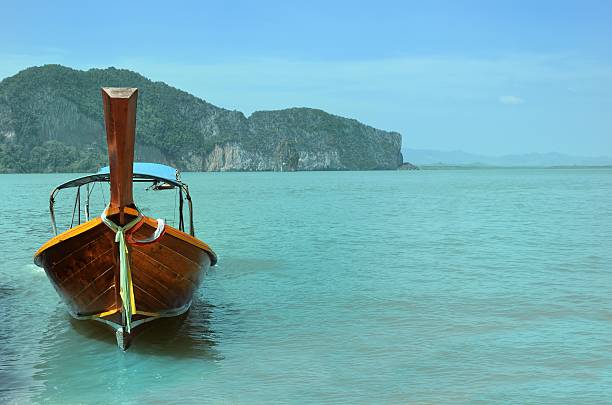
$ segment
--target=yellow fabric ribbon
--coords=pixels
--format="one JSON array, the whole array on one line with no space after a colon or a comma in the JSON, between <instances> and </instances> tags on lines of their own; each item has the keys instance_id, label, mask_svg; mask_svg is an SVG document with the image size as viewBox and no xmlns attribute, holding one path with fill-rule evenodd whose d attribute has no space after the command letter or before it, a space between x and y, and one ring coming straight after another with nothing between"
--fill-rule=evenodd
<instances>
[{"instance_id":1,"label":"yellow fabric ribbon","mask_svg":"<svg viewBox=\"0 0 612 405\"><path fill-rule=\"evenodd\" d=\"M139 212L138 216L123 227L117 225L105 216L108 208L103 211L101 216L103 223L115 232L115 242L119 244L120 270L120 295L122 302L122 311L125 322L125 331L130 334L131 328L131 321L132 315L136 310L131 276L129 252L125 237L125 233L144 218Z\"/></svg>"}]
</instances>

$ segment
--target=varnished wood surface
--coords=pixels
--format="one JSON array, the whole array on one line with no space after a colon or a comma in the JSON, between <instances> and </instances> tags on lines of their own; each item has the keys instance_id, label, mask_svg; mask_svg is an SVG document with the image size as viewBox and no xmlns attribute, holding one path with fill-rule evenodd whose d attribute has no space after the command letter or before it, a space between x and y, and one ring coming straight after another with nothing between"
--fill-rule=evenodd
<instances>
[{"instance_id":1,"label":"varnished wood surface","mask_svg":"<svg viewBox=\"0 0 612 405\"><path fill-rule=\"evenodd\" d=\"M121 304L119 293L119 261L117 244L114 240L115 234L97 218L53 238L43 246L35 256L35 263L44 268L53 285L76 316L94 315L115 310L120 310ZM214 253L206 244L170 226L166 226L166 232L158 241L145 245L129 245L133 288L137 312L160 314L180 308L189 303L205 272L216 260ZM144 223L134 234L134 239L143 239L154 233L157 222L149 218L144 218Z\"/></svg>"},{"instance_id":2,"label":"varnished wood surface","mask_svg":"<svg viewBox=\"0 0 612 405\"><path fill-rule=\"evenodd\" d=\"M133 193L132 188L136 117L138 90L134 88L101 88L103 102L108 149L110 174L110 207L122 209L133 204ZM124 226L125 220L122 215L120 224Z\"/></svg>"},{"instance_id":3,"label":"varnished wood surface","mask_svg":"<svg viewBox=\"0 0 612 405\"><path fill-rule=\"evenodd\" d=\"M86 231L102 223L101 218L95 218L68 230L50 239L44 244L39 249L35 254L35 263L40 266L36 261L38 256L45 250L52 246ZM215 253L206 243L197 238L170 226L166 226L166 232L178 239L200 248L208 252L212 261L211 265L215 265L217 260ZM136 209L128 207L123 210L129 219L134 218L139 213ZM116 218L119 210L112 207L108 209L107 214L110 218ZM152 227L156 227L158 223L154 219L144 216L143 220Z\"/></svg>"}]
</instances>

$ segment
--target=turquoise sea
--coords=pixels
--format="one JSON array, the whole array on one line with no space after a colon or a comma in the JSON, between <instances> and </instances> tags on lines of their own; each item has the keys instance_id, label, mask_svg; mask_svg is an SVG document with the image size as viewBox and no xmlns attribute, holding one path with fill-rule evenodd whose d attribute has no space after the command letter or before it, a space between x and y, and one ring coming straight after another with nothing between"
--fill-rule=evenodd
<instances>
[{"instance_id":1,"label":"turquoise sea","mask_svg":"<svg viewBox=\"0 0 612 405\"><path fill-rule=\"evenodd\" d=\"M54 186L74 175L1 175L0 232L0 403L105 404L219 403L224 404L312 403L381 404L428 403L612 403L612 169L481 169L421 171L274 173L185 173L195 204L197 234L217 251L221 261L207 275L191 311L183 319L160 321L143 331L126 353L117 348L112 331L97 323L72 321L42 270L32 264L32 255L51 235L48 212L48 194ZM157 208L152 191L137 190L137 203L151 215L172 219L173 203L166 200ZM67 215L74 194L68 193L59 195L68 202L58 211Z\"/></svg>"}]
</instances>

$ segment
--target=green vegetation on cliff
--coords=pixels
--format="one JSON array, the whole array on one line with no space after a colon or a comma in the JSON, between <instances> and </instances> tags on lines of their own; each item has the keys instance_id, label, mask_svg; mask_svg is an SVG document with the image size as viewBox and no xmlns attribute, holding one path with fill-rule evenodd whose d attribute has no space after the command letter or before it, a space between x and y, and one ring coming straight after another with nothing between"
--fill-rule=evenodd
<instances>
[{"instance_id":1,"label":"green vegetation on cliff","mask_svg":"<svg viewBox=\"0 0 612 405\"><path fill-rule=\"evenodd\" d=\"M57 65L28 68L0 82L0 172L92 171L107 163L100 87L139 87L136 159L172 164L184 170L330 170L395 169L401 164L401 136L397 133L378 130L353 120L332 115L320 110L302 108L257 112L247 119L241 112L222 109L189 94L160 82L153 82L134 72L114 68L80 71Z\"/></svg>"}]
</instances>

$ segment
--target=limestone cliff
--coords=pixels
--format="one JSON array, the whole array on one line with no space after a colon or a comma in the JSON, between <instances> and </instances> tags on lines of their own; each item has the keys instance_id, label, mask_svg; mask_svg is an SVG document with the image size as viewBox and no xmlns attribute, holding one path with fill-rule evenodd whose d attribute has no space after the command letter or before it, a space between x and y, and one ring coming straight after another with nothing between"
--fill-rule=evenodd
<instances>
[{"instance_id":1,"label":"limestone cliff","mask_svg":"<svg viewBox=\"0 0 612 405\"><path fill-rule=\"evenodd\" d=\"M160 82L153 82L134 72L114 68L80 71L57 65L28 68L0 82L0 172L92 171L107 163L102 110L99 87L127 86L139 88L136 159L140 161L153 161L174 165L182 170L197 171L273 171L397 169L401 164L401 134L376 129L353 120L332 115L320 110L305 108L256 112L247 118L241 112L222 109L191 95Z\"/></svg>"}]
</instances>

